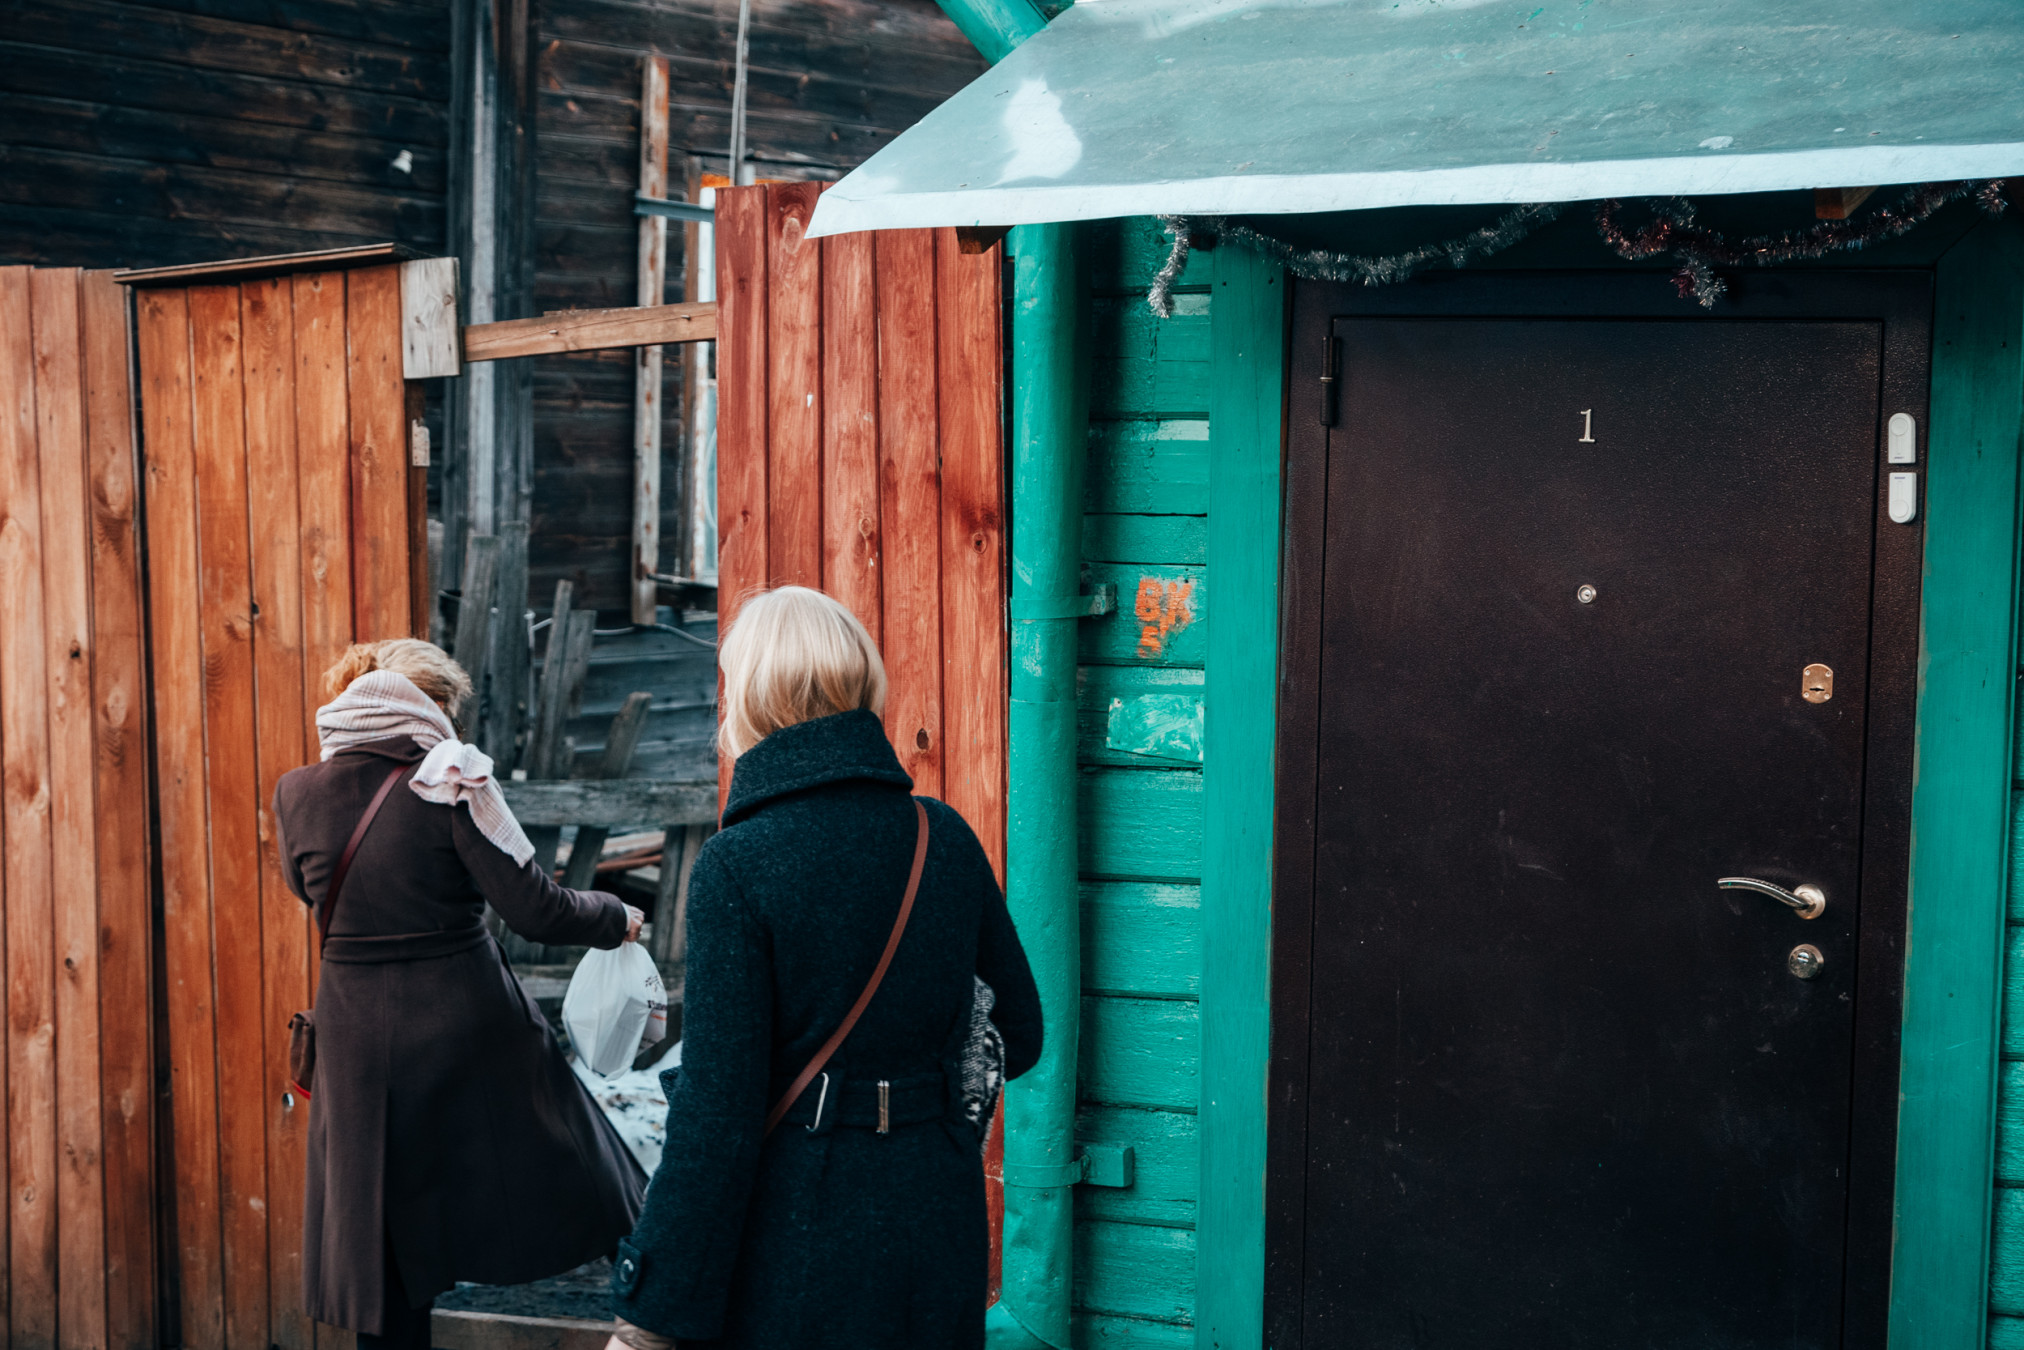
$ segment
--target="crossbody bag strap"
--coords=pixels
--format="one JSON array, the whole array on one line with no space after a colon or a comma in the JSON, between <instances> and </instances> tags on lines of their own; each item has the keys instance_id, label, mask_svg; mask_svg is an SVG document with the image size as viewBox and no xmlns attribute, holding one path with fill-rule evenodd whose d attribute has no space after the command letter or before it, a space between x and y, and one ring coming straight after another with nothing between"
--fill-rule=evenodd
<instances>
[{"instance_id":1,"label":"crossbody bag strap","mask_svg":"<svg viewBox=\"0 0 2024 1350\"><path fill-rule=\"evenodd\" d=\"M929 838L928 814L921 802L915 798L918 823L916 843L911 870L900 909L887 944L867 984L837 1028L773 1106L766 1120L765 1133L769 1135L828 1062L856 1024L877 990L892 960L908 921L923 873Z\"/></svg>"},{"instance_id":2,"label":"crossbody bag strap","mask_svg":"<svg viewBox=\"0 0 2024 1350\"><path fill-rule=\"evenodd\" d=\"M319 946L326 941L338 898L357 851L371 824L398 780L412 767L400 763L389 774L379 788L356 825L335 867L319 916Z\"/></svg>"}]
</instances>

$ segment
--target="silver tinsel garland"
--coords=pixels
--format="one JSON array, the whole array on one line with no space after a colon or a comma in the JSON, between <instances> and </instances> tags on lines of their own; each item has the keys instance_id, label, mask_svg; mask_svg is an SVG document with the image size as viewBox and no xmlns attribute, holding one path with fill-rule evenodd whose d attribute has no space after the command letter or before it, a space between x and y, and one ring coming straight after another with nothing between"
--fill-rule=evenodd
<instances>
[{"instance_id":1,"label":"silver tinsel garland","mask_svg":"<svg viewBox=\"0 0 2024 1350\"><path fill-rule=\"evenodd\" d=\"M1766 265L1853 250L1907 233L1949 203L1971 194L1992 217L2005 210L2004 180L1928 184L1912 186L1899 201L1854 221L1826 221L1805 230L1730 242L1720 233L1697 226L1693 204L1681 198L1649 199L1650 222L1634 230L1618 224L1622 202L1607 199L1597 205L1597 228L1603 242L1624 258L1633 261L1670 253L1681 259L1673 280L1681 296L1711 307L1726 287L1713 271L1716 266ZM1437 261L1458 267L1508 248L1560 215L1565 204L1528 204L1512 209L1493 223L1455 238L1393 255L1375 257L1318 249L1303 250L1243 225L1233 225L1218 217L1161 216L1160 221L1173 240L1168 258L1154 278L1146 299L1155 315L1172 316L1172 290L1198 237L1206 248L1224 240L1256 250L1303 279L1380 285L1398 283Z\"/></svg>"}]
</instances>

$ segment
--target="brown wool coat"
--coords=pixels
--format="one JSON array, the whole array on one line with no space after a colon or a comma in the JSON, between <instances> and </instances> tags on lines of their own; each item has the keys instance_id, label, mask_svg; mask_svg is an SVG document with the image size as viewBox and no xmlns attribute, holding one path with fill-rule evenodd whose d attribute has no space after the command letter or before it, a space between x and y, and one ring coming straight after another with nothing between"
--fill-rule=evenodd
<instances>
[{"instance_id":1,"label":"brown wool coat","mask_svg":"<svg viewBox=\"0 0 2024 1350\"><path fill-rule=\"evenodd\" d=\"M612 1251L639 1214L645 1176L569 1067L543 1016L509 969L480 919L487 899L512 929L535 942L616 948L627 930L623 904L612 894L564 890L530 862L521 867L477 830L468 809L424 802L397 783L354 857L324 948L316 1005L318 1057L310 1119L303 1261L306 1309L317 1320L362 1332L384 1333L389 1257L415 1307L461 1281L509 1285L553 1275ZM288 773L277 785L274 804L288 883L304 901L319 903L341 851L374 792L395 764L419 762L421 749L403 736Z\"/></svg>"}]
</instances>

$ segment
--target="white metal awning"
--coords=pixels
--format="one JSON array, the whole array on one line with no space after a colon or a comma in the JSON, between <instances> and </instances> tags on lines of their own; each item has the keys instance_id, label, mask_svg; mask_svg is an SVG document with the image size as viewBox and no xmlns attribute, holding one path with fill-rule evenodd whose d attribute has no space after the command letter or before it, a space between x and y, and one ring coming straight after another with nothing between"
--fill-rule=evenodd
<instances>
[{"instance_id":1,"label":"white metal awning","mask_svg":"<svg viewBox=\"0 0 2024 1350\"><path fill-rule=\"evenodd\" d=\"M876 228L1013 224L1149 214L1265 214L1402 206L1535 202L1871 185L2024 175L2024 0L1256 0L1083 0L821 196L810 235Z\"/></svg>"}]
</instances>

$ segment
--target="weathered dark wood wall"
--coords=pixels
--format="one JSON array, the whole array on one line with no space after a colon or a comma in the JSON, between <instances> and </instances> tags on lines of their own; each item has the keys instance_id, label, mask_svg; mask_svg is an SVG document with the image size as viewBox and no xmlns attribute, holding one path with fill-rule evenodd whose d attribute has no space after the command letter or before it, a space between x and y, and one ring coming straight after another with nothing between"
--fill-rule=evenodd
<instances>
[{"instance_id":1,"label":"weathered dark wood wall","mask_svg":"<svg viewBox=\"0 0 2024 1350\"><path fill-rule=\"evenodd\" d=\"M726 172L738 5L735 0L539 0L535 13L538 48L536 294L539 310L632 304L636 285L636 225L631 206L638 173L640 62L647 53L667 56L670 69L670 185L680 192L695 158L710 172ZM833 179L860 162L984 70L985 62L931 0L755 0L750 35L747 130L748 158L761 178ZM541 608L561 577L575 582L577 602L611 611L626 608L631 519L633 361L628 351L543 358L535 376L535 483L529 593ZM667 362L663 462L663 570L674 570L685 453L680 359L672 348ZM685 230L669 229L668 300L684 299Z\"/></svg>"},{"instance_id":2,"label":"weathered dark wood wall","mask_svg":"<svg viewBox=\"0 0 2024 1350\"><path fill-rule=\"evenodd\" d=\"M445 249L450 129L450 5L443 0L71 0L7 0L0 4L0 261L93 266L148 266L390 241L437 253Z\"/></svg>"}]
</instances>

